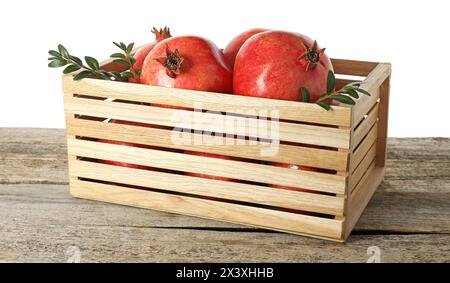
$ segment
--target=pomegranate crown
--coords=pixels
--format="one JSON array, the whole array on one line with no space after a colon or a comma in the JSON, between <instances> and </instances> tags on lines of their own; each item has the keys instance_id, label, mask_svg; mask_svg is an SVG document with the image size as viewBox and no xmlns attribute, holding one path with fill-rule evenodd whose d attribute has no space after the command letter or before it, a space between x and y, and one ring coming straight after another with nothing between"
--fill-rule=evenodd
<instances>
[{"instance_id":1,"label":"pomegranate crown","mask_svg":"<svg viewBox=\"0 0 450 283\"><path fill-rule=\"evenodd\" d=\"M305 52L300 55L299 60L305 60L307 63L306 68L306 72L314 70L316 68L317 64L319 64L324 67L325 67L322 61L321 62L321 57L324 53L326 48L318 49L318 45L316 41L315 40L312 46L308 46L305 42L302 42L304 47L305 47Z\"/></svg>"},{"instance_id":2,"label":"pomegranate crown","mask_svg":"<svg viewBox=\"0 0 450 283\"><path fill-rule=\"evenodd\" d=\"M151 31L155 36L156 41L158 42L171 37L170 30L168 27L160 28L159 30L154 27L153 28Z\"/></svg>"},{"instance_id":3,"label":"pomegranate crown","mask_svg":"<svg viewBox=\"0 0 450 283\"><path fill-rule=\"evenodd\" d=\"M169 77L174 78L176 78L180 73L181 64L183 63L184 59L180 54L177 48L175 51L171 51L169 46L170 45L166 44L166 56L164 57L155 58L156 61L163 65L166 69L166 73Z\"/></svg>"}]
</instances>

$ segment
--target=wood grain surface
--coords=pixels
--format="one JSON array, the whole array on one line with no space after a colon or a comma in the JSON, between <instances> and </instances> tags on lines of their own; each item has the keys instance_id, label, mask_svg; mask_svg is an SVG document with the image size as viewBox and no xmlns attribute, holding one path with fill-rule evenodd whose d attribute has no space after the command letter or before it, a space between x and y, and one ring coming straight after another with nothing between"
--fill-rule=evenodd
<instances>
[{"instance_id":1,"label":"wood grain surface","mask_svg":"<svg viewBox=\"0 0 450 283\"><path fill-rule=\"evenodd\" d=\"M436 138L389 139L386 176L355 228L347 243L342 244L192 217L71 198L68 191L67 156L64 130L54 129L28 129L0 128L0 262L65 262L73 256L73 246L79 249L81 262L279 262L364 262L368 261L367 249L372 246L379 247L381 262L450 262L450 138Z\"/></svg>"}]
</instances>

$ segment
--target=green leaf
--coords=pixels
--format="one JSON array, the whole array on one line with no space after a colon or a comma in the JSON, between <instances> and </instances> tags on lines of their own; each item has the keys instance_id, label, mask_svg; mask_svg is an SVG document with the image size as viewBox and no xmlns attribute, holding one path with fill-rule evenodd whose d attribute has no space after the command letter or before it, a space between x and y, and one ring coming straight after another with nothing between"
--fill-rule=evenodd
<instances>
[{"instance_id":1,"label":"green leaf","mask_svg":"<svg viewBox=\"0 0 450 283\"><path fill-rule=\"evenodd\" d=\"M102 76L104 79L111 80L112 75L111 72L102 70L99 71L99 72Z\"/></svg>"},{"instance_id":2,"label":"green leaf","mask_svg":"<svg viewBox=\"0 0 450 283\"><path fill-rule=\"evenodd\" d=\"M63 71L64 74L66 74L74 72L79 70L81 68L75 65L70 65L66 67Z\"/></svg>"},{"instance_id":3,"label":"green leaf","mask_svg":"<svg viewBox=\"0 0 450 283\"><path fill-rule=\"evenodd\" d=\"M303 100L303 102L310 102L310 94L308 90L304 87L302 87L300 88Z\"/></svg>"},{"instance_id":4,"label":"green leaf","mask_svg":"<svg viewBox=\"0 0 450 283\"><path fill-rule=\"evenodd\" d=\"M126 48L126 53L129 54L130 54L133 49L134 45L134 43L130 43Z\"/></svg>"},{"instance_id":5,"label":"green leaf","mask_svg":"<svg viewBox=\"0 0 450 283\"><path fill-rule=\"evenodd\" d=\"M54 57L50 57L47 59L51 61L52 60L58 59L60 58Z\"/></svg>"},{"instance_id":6,"label":"green leaf","mask_svg":"<svg viewBox=\"0 0 450 283\"><path fill-rule=\"evenodd\" d=\"M328 95L327 93L324 93L318 98L321 99Z\"/></svg>"},{"instance_id":7,"label":"green leaf","mask_svg":"<svg viewBox=\"0 0 450 283\"><path fill-rule=\"evenodd\" d=\"M355 89L354 89L350 87L347 87L338 92L341 93L345 93L356 99L360 98L359 97L359 96Z\"/></svg>"},{"instance_id":8,"label":"green leaf","mask_svg":"<svg viewBox=\"0 0 450 283\"><path fill-rule=\"evenodd\" d=\"M59 52L62 56L63 57L65 58L69 58L69 54L67 50L63 45L59 44L58 47Z\"/></svg>"},{"instance_id":9,"label":"green leaf","mask_svg":"<svg viewBox=\"0 0 450 283\"><path fill-rule=\"evenodd\" d=\"M70 55L70 59L80 65L82 65L82 60L80 58Z\"/></svg>"},{"instance_id":10,"label":"green leaf","mask_svg":"<svg viewBox=\"0 0 450 283\"><path fill-rule=\"evenodd\" d=\"M113 42L114 46L115 45L120 49L122 49L121 45L119 43Z\"/></svg>"},{"instance_id":11,"label":"green leaf","mask_svg":"<svg viewBox=\"0 0 450 283\"><path fill-rule=\"evenodd\" d=\"M323 108L328 111L331 110L330 104L329 106L327 103L321 102L317 102L317 105L321 106Z\"/></svg>"},{"instance_id":12,"label":"green leaf","mask_svg":"<svg viewBox=\"0 0 450 283\"><path fill-rule=\"evenodd\" d=\"M114 79L119 81L122 80L122 77L120 73L118 72L110 72L111 76L112 74L112 77L116 78Z\"/></svg>"},{"instance_id":13,"label":"green leaf","mask_svg":"<svg viewBox=\"0 0 450 283\"><path fill-rule=\"evenodd\" d=\"M98 61L94 58L89 56L84 56L85 60L89 67L90 67L95 70L98 70L99 69L99 65Z\"/></svg>"},{"instance_id":14,"label":"green leaf","mask_svg":"<svg viewBox=\"0 0 450 283\"><path fill-rule=\"evenodd\" d=\"M329 94L334 90L335 84L335 77L333 72L331 71L329 71L327 77L327 93Z\"/></svg>"},{"instance_id":15,"label":"green leaf","mask_svg":"<svg viewBox=\"0 0 450 283\"><path fill-rule=\"evenodd\" d=\"M371 94L365 90L360 88L356 88L356 92L357 91L366 95L371 96Z\"/></svg>"},{"instance_id":16,"label":"green leaf","mask_svg":"<svg viewBox=\"0 0 450 283\"><path fill-rule=\"evenodd\" d=\"M135 74L139 76L139 74L140 76L142 71L138 69L134 68L134 70Z\"/></svg>"},{"instance_id":17,"label":"green leaf","mask_svg":"<svg viewBox=\"0 0 450 283\"><path fill-rule=\"evenodd\" d=\"M50 50L48 51L49 55L59 58L61 58L61 57L60 53L54 50Z\"/></svg>"},{"instance_id":18,"label":"green leaf","mask_svg":"<svg viewBox=\"0 0 450 283\"><path fill-rule=\"evenodd\" d=\"M337 101L345 104L354 105L355 103L355 101L350 97L343 95L331 95L330 98Z\"/></svg>"},{"instance_id":19,"label":"green leaf","mask_svg":"<svg viewBox=\"0 0 450 283\"><path fill-rule=\"evenodd\" d=\"M127 67L131 67L130 66L129 62L121 59L116 59L112 62L115 62L119 64L126 65Z\"/></svg>"},{"instance_id":20,"label":"green leaf","mask_svg":"<svg viewBox=\"0 0 450 283\"><path fill-rule=\"evenodd\" d=\"M132 73L127 71L127 72L122 73L123 76L129 79L129 78L133 78L134 77Z\"/></svg>"},{"instance_id":21,"label":"green leaf","mask_svg":"<svg viewBox=\"0 0 450 283\"><path fill-rule=\"evenodd\" d=\"M58 60L55 60L51 61L48 65L48 67L55 68L61 67L67 65L67 62L62 60L56 59Z\"/></svg>"},{"instance_id":22,"label":"green leaf","mask_svg":"<svg viewBox=\"0 0 450 283\"><path fill-rule=\"evenodd\" d=\"M74 77L74 80L80 80L86 78L92 78L96 76L89 71L83 71L79 73Z\"/></svg>"},{"instance_id":23,"label":"green leaf","mask_svg":"<svg viewBox=\"0 0 450 283\"><path fill-rule=\"evenodd\" d=\"M131 56L130 58L129 56L129 59L131 63L131 65L134 65L136 63L136 59L135 58Z\"/></svg>"},{"instance_id":24,"label":"green leaf","mask_svg":"<svg viewBox=\"0 0 450 283\"><path fill-rule=\"evenodd\" d=\"M120 53L115 53L110 56L112 58L126 58L126 56L124 54Z\"/></svg>"},{"instance_id":25,"label":"green leaf","mask_svg":"<svg viewBox=\"0 0 450 283\"><path fill-rule=\"evenodd\" d=\"M354 83L350 83L346 86L353 86L358 87L363 83L361 82L352 82Z\"/></svg>"},{"instance_id":26,"label":"green leaf","mask_svg":"<svg viewBox=\"0 0 450 283\"><path fill-rule=\"evenodd\" d=\"M126 51L127 47L125 44L126 43L120 42L121 49L125 51Z\"/></svg>"}]
</instances>

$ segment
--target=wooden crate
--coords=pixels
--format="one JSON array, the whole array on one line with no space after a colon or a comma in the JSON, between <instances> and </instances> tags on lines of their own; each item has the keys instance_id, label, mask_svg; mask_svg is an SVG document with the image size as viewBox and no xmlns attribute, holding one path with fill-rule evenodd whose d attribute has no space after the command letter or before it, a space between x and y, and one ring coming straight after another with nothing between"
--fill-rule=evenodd
<instances>
[{"instance_id":1,"label":"wooden crate","mask_svg":"<svg viewBox=\"0 0 450 283\"><path fill-rule=\"evenodd\" d=\"M373 95L360 97L354 106L334 106L332 111L326 111L314 104L167 88L90 79L74 81L71 75L63 76L69 162L70 191L73 196L83 198L220 220L342 242L348 237L374 192L384 177L386 153L390 64L333 59L336 75L348 75L352 79L337 79L337 88L358 79L364 81L363 88ZM242 140L233 135L224 139L225 145L207 144L178 144L172 142L172 128L181 125L172 118L181 114L192 119L222 119L220 112L230 111L248 115L240 118L247 123L247 131L255 119L248 116L249 111L274 111L280 114L279 137L281 141L276 155L261 155L261 150L268 147L267 139L254 145L242 144ZM321 168L320 172L296 170L274 166L268 162L279 162ZM246 159L230 160L187 154L185 150L227 155ZM108 160L158 168L158 170L149 170L104 164L98 160ZM202 109L216 111L212 113L150 106L156 104L193 108L195 103L201 103ZM232 178L240 181L217 180L189 176L182 172L187 172ZM110 123L109 118L161 126L153 127L130 124ZM307 189L309 191L295 191L271 187L267 183ZM208 133L196 131L186 136L194 140L204 139ZM148 146L135 147L99 141L105 139ZM210 130L207 124L184 124L196 130ZM113 63L106 63L104 69L117 69ZM248 130L260 138L266 136ZM224 128L223 132L232 131Z\"/></svg>"}]
</instances>

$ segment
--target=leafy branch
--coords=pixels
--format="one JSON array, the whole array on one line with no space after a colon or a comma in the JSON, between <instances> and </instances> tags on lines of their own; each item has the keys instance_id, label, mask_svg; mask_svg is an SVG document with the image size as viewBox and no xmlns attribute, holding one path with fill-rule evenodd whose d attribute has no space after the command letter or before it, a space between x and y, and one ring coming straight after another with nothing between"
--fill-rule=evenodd
<instances>
[{"instance_id":1,"label":"leafy branch","mask_svg":"<svg viewBox=\"0 0 450 283\"><path fill-rule=\"evenodd\" d=\"M355 104L355 99L359 99L359 93L370 96L370 93L360 87L362 83L358 82L351 83L347 85L340 90L334 91L336 82L334 74L332 71L329 71L327 77L327 92L323 94L314 102L326 110L331 110L330 101L333 100L344 104L353 105ZM300 89L304 102L310 102L310 93L304 86Z\"/></svg>"},{"instance_id":2,"label":"leafy branch","mask_svg":"<svg viewBox=\"0 0 450 283\"><path fill-rule=\"evenodd\" d=\"M64 75L81 70L83 70L74 76L74 80L80 80L86 78L90 78L117 81L127 81L131 78L134 78L136 82L139 82L140 69L138 70L133 67L133 72L130 72L131 66L135 64L135 59L131 53L134 43L126 45L122 41L120 44L114 43L117 46L125 53L115 53L111 55L111 58L120 58L113 61L127 66L127 70L122 72L110 71L101 70L98 60L89 56L84 56L85 63L79 58L70 54L64 46L60 44L58 46L58 51L52 49L48 52L51 56L49 59L48 67L55 68L66 66L66 67L63 71Z\"/></svg>"},{"instance_id":3,"label":"leafy branch","mask_svg":"<svg viewBox=\"0 0 450 283\"><path fill-rule=\"evenodd\" d=\"M132 78L134 79L136 83L139 83L139 79L141 72L139 69L134 67L136 60L131 53L133 49L134 45L134 43L130 43L129 45L124 44L123 42L117 43L118 42L114 42L112 43L124 52L122 53L115 53L110 56L111 58L115 58L117 59L113 60L115 62L122 65L126 66L126 68L132 71L127 71L123 72L123 75L129 79Z\"/></svg>"}]
</instances>

